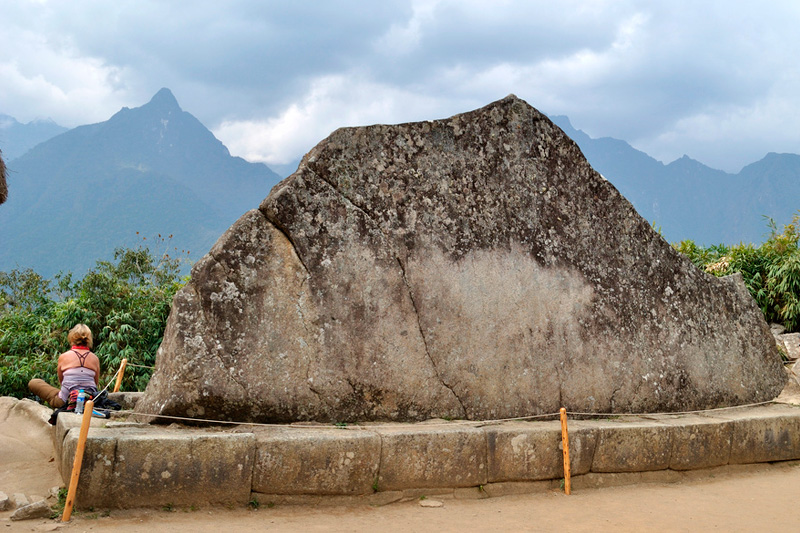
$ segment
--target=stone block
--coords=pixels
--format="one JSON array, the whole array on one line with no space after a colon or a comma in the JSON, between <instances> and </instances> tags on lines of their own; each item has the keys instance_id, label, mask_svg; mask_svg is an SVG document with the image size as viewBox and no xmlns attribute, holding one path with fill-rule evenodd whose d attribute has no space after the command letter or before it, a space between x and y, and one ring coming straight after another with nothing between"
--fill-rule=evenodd
<instances>
[{"instance_id":1,"label":"stone block","mask_svg":"<svg viewBox=\"0 0 800 533\"><path fill-rule=\"evenodd\" d=\"M82 416L71 412L65 412L59 414L53 434L53 444L56 457L60 457L63 459L64 450L62 449L65 438L69 431L73 429L79 430L82 423ZM106 420L92 417L90 424L90 431L96 428L100 428L104 427ZM61 470L62 478L66 477L68 483L69 472L71 471L72 459L70 459L66 473L63 469ZM64 464L62 460L60 465ZM74 447L72 452L74 455ZM76 433L76 440L78 434Z\"/></svg>"},{"instance_id":2,"label":"stone block","mask_svg":"<svg viewBox=\"0 0 800 533\"><path fill-rule=\"evenodd\" d=\"M108 394L109 399L116 402L121 406L123 410L131 410L135 408L136 404L143 394L142 392L119 392Z\"/></svg>"},{"instance_id":3,"label":"stone block","mask_svg":"<svg viewBox=\"0 0 800 533\"><path fill-rule=\"evenodd\" d=\"M381 440L377 434L369 431L355 431L336 429L302 429L298 428L259 432L256 441L256 453L253 477L253 490L260 493L288 494L354 495L371 493L378 474Z\"/></svg>"},{"instance_id":4,"label":"stone block","mask_svg":"<svg viewBox=\"0 0 800 533\"><path fill-rule=\"evenodd\" d=\"M11 508L12 504L11 500L9 498L6 493L2 492L0 492L0 512L5 511Z\"/></svg>"},{"instance_id":5,"label":"stone block","mask_svg":"<svg viewBox=\"0 0 800 533\"><path fill-rule=\"evenodd\" d=\"M564 476L561 427L559 422L536 422L532 423L518 422L483 428L487 435L488 455L488 479L490 483L508 481L530 481L560 478ZM570 467L573 476L589 472L595 447L595 436L590 428L574 423L569 425Z\"/></svg>"},{"instance_id":6,"label":"stone block","mask_svg":"<svg viewBox=\"0 0 800 533\"><path fill-rule=\"evenodd\" d=\"M114 475L114 469L116 457L116 432L101 428L90 428L85 445L75 505L76 509L92 507L104 508L109 507L114 507L114 487L118 480ZM62 452L60 456L60 468L62 479L65 485L69 487L80 430L80 426L69 430L63 440ZM69 415L77 420L81 419L76 415ZM59 415L59 424L63 416Z\"/></svg>"},{"instance_id":7,"label":"stone block","mask_svg":"<svg viewBox=\"0 0 800 533\"><path fill-rule=\"evenodd\" d=\"M468 427L427 427L420 425L407 428L387 428L377 429L382 441L378 486L379 490L399 490L424 487L431 488L446 488L471 487L487 483L487 446L484 432L480 429Z\"/></svg>"},{"instance_id":8,"label":"stone block","mask_svg":"<svg viewBox=\"0 0 800 533\"><path fill-rule=\"evenodd\" d=\"M250 495L255 449L255 439L253 433L205 433L143 430L132 428L128 430L118 430L112 489L112 500L105 506L117 508L144 506L208 504L246 504Z\"/></svg>"},{"instance_id":9,"label":"stone block","mask_svg":"<svg viewBox=\"0 0 800 533\"><path fill-rule=\"evenodd\" d=\"M51 508L45 500L41 500L19 508L11 515L10 519L14 521L49 517L52 513Z\"/></svg>"},{"instance_id":10,"label":"stone block","mask_svg":"<svg viewBox=\"0 0 800 533\"><path fill-rule=\"evenodd\" d=\"M85 449L75 508L121 508L146 506L208 504L246 504L250 494L255 446L254 436L250 433L225 433L181 432L164 429L107 429L99 428L90 430ZM62 477L68 482L80 429L71 429L64 439L62 461Z\"/></svg>"},{"instance_id":11,"label":"stone block","mask_svg":"<svg viewBox=\"0 0 800 533\"><path fill-rule=\"evenodd\" d=\"M680 417L666 417L659 420L665 424L672 426L672 447L669 468L673 470L688 470L709 468L726 465L729 459L731 447L731 439L733 432L733 424L729 421L708 416L684 416Z\"/></svg>"},{"instance_id":12,"label":"stone block","mask_svg":"<svg viewBox=\"0 0 800 533\"><path fill-rule=\"evenodd\" d=\"M672 428L661 423L639 420L612 422L598 428L596 446L591 471L598 473L623 472L638 472L667 469L670 465L670 459L672 448Z\"/></svg>"},{"instance_id":13,"label":"stone block","mask_svg":"<svg viewBox=\"0 0 800 533\"><path fill-rule=\"evenodd\" d=\"M714 416L732 421L733 426L729 464L739 464L780 461L800 459L800 408L781 405L772 405L767 407L723 412Z\"/></svg>"}]
</instances>

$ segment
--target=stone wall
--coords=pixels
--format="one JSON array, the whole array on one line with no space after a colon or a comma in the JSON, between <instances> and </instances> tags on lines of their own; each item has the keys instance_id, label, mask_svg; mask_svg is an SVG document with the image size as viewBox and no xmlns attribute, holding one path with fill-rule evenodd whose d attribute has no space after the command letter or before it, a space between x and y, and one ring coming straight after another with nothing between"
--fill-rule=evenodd
<instances>
[{"instance_id":1,"label":"stone wall","mask_svg":"<svg viewBox=\"0 0 800 533\"><path fill-rule=\"evenodd\" d=\"M474 498L557 488L563 472L560 423L556 421L498 423L478 427L460 422L433 421L421 424L375 425L341 428L328 426L239 428L222 431L141 427L94 421L88 437L77 500L77 507L114 508L173 505L233 504L244 505L253 498L263 503L313 503L346 499L377 504L428 495ZM660 415L644 418L628 417L612 420L569 420L572 487L645 481L660 471L659 480L679 479L682 472L726 466L800 459L800 409L785 405L764 406L689 415ZM54 439L63 477L68 482L81 417L66 413L60 416Z\"/></svg>"}]
</instances>

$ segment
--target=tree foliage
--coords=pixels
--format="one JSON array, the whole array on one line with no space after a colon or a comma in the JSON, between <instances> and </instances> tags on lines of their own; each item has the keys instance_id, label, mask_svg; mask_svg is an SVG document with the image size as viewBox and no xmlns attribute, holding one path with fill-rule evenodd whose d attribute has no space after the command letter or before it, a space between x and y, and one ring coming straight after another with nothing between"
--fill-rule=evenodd
<instances>
[{"instance_id":1,"label":"tree foliage","mask_svg":"<svg viewBox=\"0 0 800 533\"><path fill-rule=\"evenodd\" d=\"M768 219L770 232L768 239L759 247L742 243L732 246L721 245L704 248L689 240L674 245L676 249L686 255L698 267L713 275L722 276L738 272L742 274L745 284L761 309L769 323L780 323L790 332L800 331L800 235L800 212L798 212L790 223L780 231L773 220Z\"/></svg>"},{"instance_id":2,"label":"tree foliage","mask_svg":"<svg viewBox=\"0 0 800 533\"><path fill-rule=\"evenodd\" d=\"M94 351L100 359L102 372L100 383L104 386L117 370L123 357L135 365L150 367L154 365L156 352L162 339L173 296L183 283L180 277L180 260L165 253L156 257L148 247L116 249L113 261L99 261L82 279L75 281L70 273L57 275L54 280L45 280L31 269L0 272L0 396L28 397L27 382L37 376L56 386L56 364L58 355L67 349L67 332L77 323L87 323L94 335ZM130 366L126 371L121 390L143 390L152 374L150 369Z\"/></svg>"}]
</instances>

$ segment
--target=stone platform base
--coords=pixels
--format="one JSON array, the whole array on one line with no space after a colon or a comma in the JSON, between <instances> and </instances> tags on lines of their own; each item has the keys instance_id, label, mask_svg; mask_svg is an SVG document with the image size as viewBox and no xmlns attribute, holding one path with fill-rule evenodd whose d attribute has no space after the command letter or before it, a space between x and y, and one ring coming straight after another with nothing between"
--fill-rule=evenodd
<instances>
[{"instance_id":1,"label":"stone platform base","mask_svg":"<svg viewBox=\"0 0 800 533\"><path fill-rule=\"evenodd\" d=\"M503 422L484 426L439 420L413 424L370 424L343 427L303 425L291 426L238 426L207 429L142 425L93 418L82 466L76 507L98 509L216 504L245 505L249 502L289 504L360 502L377 505L424 496L480 498L558 489L563 477L560 422ZM714 470L725 466L800 460L800 408L781 403L763 406L719 411L698 415L660 415L644 418L624 417L600 420L569 420L569 435L573 489L653 481L680 481L691 471ZM79 415L61 414L53 437L65 484L69 479L80 426Z\"/></svg>"}]
</instances>

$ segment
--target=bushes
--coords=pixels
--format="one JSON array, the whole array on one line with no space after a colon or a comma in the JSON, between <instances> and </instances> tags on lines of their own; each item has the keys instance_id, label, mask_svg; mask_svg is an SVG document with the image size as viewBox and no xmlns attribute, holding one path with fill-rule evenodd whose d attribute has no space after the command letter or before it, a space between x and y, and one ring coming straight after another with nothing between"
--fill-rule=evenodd
<instances>
[{"instance_id":1,"label":"bushes","mask_svg":"<svg viewBox=\"0 0 800 533\"><path fill-rule=\"evenodd\" d=\"M149 248L117 249L112 262L101 261L80 280L74 282L71 274L59 275L53 280L46 280L31 270L14 270L9 273L0 272L0 396L27 397L27 381L34 377L40 377L57 386L56 367L57 356L68 348L67 331L79 322L87 323L94 335L94 351L101 361L101 386L105 386L118 368L123 357L135 365L154 366L156 350L161 342L173 296L183 283L179 276L179 260L164 254L156 259ZM143 390L152 374L149 369L128 367L121 390Z\"/></svg>"},{"instance_id":2,"label":"bushes","mask_svg":"<svg viewBox=\"0 0 800 533\"><path fill-rule=\"evenodd\" d=\"M769 223L770 235L766 242L757 248L750 244L741 244L733 246L722 245L703 248L690 241L684 241L674 245L678 251L687 255L695 265L716 276L725 276L739 271L742 275L746 285L764 314L768 322L781 324L790 332L800 331L800 235L800 211L780 232L772 219Z\"/></svg>"}]
</instances>

